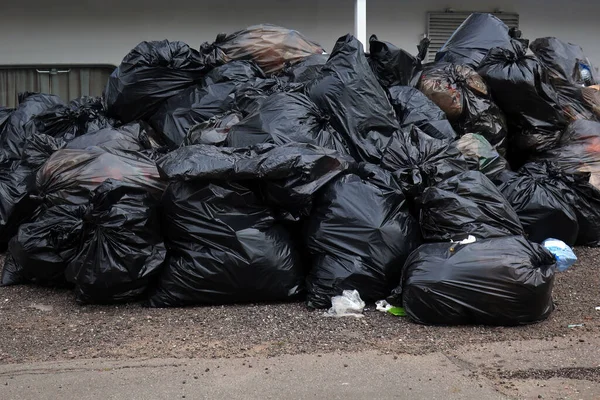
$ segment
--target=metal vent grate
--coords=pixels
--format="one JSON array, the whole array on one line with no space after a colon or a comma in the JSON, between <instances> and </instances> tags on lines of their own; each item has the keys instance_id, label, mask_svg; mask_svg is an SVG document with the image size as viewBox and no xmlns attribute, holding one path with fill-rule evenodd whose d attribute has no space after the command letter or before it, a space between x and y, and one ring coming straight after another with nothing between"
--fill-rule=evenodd
<instances>
[{"instance_id":1,"label":"metal vent grate","mask_svg":"<svg viewBox=\"0 0 600 400\"><path fill-rule=\"evenodd\" d=\"M435 56L454 32L473 12L427 12L427 35L431 42L428 53L427 61L431 62L435 60ZM515 13L489 13L500 19L510 28L519 28L519 15Z\"/></svg>"}]
</instances>

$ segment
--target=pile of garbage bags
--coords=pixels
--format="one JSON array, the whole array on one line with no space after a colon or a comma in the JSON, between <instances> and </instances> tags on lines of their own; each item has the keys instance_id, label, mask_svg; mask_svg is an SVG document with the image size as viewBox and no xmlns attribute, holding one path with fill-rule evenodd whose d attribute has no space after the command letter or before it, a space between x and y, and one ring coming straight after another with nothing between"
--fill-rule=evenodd
<instances>
[{"instance_id":1,"label":"pile of garbage bags","mask_svg":"<svg viewBox=\"0 0 600 400\"><path fill-rule=\"evenodd\" d=\"M542 321L553 311L552 292L555 274L575 259L568 245L600 246L600 76L580 47L551 37L529 42L490 14L473 14L457 30L431 63L424 63L429 40L419 43L416 56L372 35L368 53L353 35L340 36L330 54L299 32L272 25L258 25L219 37L194 49L186 43L165 40L142 42L127 54L107 82L102 98L85 97L66 103L52 94L22 93L17 109L0 108L0 246L8 251L1 278L2 285L31 284L72 288L79 303L109 303L139 301L150 308L305 300L309 308L328 309L336 296L352 292L368 303L384 299L418 323L519 325Z\"/></svg>"}]
</instances>

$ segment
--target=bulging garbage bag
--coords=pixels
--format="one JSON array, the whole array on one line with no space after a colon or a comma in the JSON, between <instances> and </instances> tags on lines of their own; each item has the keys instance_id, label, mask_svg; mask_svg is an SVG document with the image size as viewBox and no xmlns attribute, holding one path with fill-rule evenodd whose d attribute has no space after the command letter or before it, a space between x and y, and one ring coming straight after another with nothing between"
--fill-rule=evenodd
<instances>
[{"instance_id":1,"label":"bulging garbage bag","mask_svg":"<svg viewBox=\"0 0 600 400\"><path fill-rule=\"evenodd\" d=\"M4 260L4 264L2 270L2 274L0 278L0 287L5 286L9 286L22 284L26 282L25 278L22 275L22 270L14 261L8 252Z\"/></svg>"},{"instance_id":2,"label":"bulging garbage bag","mask_svg":"<svg viewBox=\"0 0 600 400\"><path fill-rule=\"evenodd\" d=\"M213 117L206 121L193 126L189 130L184 140L184 146L188 146L198 144L207 144L219 146L225 144L231 128L239 123L243 118L242 114L236 111L232 111L221 115Z\"/></svg>"},{"instance_id":3,"label":"bulging garbage bag","mask_svg":"<svg viewBox=\"0 0 600 400\"><path fill-rule=\"evenodd\" d=\"M492 100L488 87L481 77L471 68L463 65L451 64L434 64L424 69L419 82L419 89L444 111L460 135L468 133L477 133L485 137L501 154L505 151L507 131L505 116Z\"/></svg>"},{"instance_id":4,"label":"bulging garbage bag","mask_svg":"<svg viewBox=\"0 0 600 400\"><path fill-rule=\"evenodd\" d=\"M318 78L323 67L326 63L329 57L327 54L315 54L309 56L299 63L292 65L288 63L281 73L281 77L295 83L308 83Z\"/></svg>"},{"instance_id":5,"label":"bulging garbage bag","mask_svg":"<svg viewBox=\"0 0 600 400\"><path fill-rule=\"evenodd\" d=\"M152 144L150 138L156 136L151 127L143 122L136 122L124 125L117 128L110 127L79 136L65 144L64 148L69 149L84 149L95 146L107 149L112 149L134 151L140 151L151 148Z\"/></svg>"},{"instance_id":6,"label":"bulging garbage bag","mask_svg":"<svg viewBox=\"0 0 600 400\"><path fill-rule=\"evenodd\" d=\"M419 90L415 88L407 86L393 86L389 88L390 100L395 111L398 121L403 128L413 124L433 138L445 140L453 140L458 137L447 118L445 113L433 102Z\"/></svg>"},{"instance_id":7,"label":"bulging garbage bag","mask_svg":"<svg viewBox=\"0 0 600 400\"><path fill-rule=\"evenodd\" d=\"M398 48L391 43L378 40L377 35L372 35L369 39L369 63L372 69L382 86L388 88L395 85L406 86L414 86L418 80L419 74L422 69L422 55L426 54L429 42L427 38L420 43L419 52L418 56L414 56L402 49Z\"/></svg>"},{"instance_id":8,"label":"bulging garbage bag","mask_svg":"<svg viewBox=\"0 0 600 400\"><path fill-rule=\"evenodd\" d=\"M257 111L249 115L239 123L232 127L227 138L227 146L232 147L244 147L262 143L272 143L278 145L295 142L302 143L308 143L335 150L342 154L349 154L348 145L342 136L334 130L330 123L327 115L320 111L308 97L300 93L275 93L262 102Z\"/></svg>"},{"instance_id":9,"label":"bulging garbage bag","mask_svg":"<svg viewBox=\"0 0 600 400\"><path fill-rule=\"evenodd\" d=\"M355 164L351 158L328 149L308 144L292 143L279 146L268 144L259 145L249 148L220 148L208 145L200 145L184 147L170 153L158 162L160 176L167 180L198 180L209 181L214 180L248 182L260 187L263 199L271 205L281 208L297 217L306 216L310 210L315 193L332 179L354 168Z\"/></svg>"},{"instance_id":10,"label":"bulging garbage bag","mask_svg":"<svg viewBox=\"0 0 600 400\"><path fill-rule=\"evenodd\" d=\"M111 75L104 91L104 100L107 114L120 120L125 123L151 116L157 109L163 101L177 94L182 90L200 81L204 74L215 66L208 63L198 52L182 42L160 41L142 42L127 54L118 67Z\"/></svg>"},{"instance_id":11,"label":"bulging garbage bag","mask_svg":"<svg viewBox=\"0 0 600 400\"><path fill-rule=\"evenodd\" d=\"M165 261L166 249L163 241L158 210L159 204L157 200L142 188L134 188L122 182L109 179L100 185L95 191L90 203L81 219L82 231L78 238L80 244L76 255L71 259L65 272L66 279L75 285L75 292L79 303L113 303L137 300L142 296L158 277Z\"/></svg>"},{"instance_id":12,"label":"bulging garbage bag","mask_svg":"<svg viewBox=\"0 0 600 400\"><path fill-rule=\"evenodd\" d=\"M357 290L365 301L374 301L385 297L397 283L400 276L401 269L410 252L417 247L420 241L417 221L409 214L408 205L401 189L394 180L390 173L376 166L364 164L357 174L344 175L328 185L317 199L312 213L306 222L306 244L312 260L310 273L307 279L307 304L314 308L326 308L330 306L333 297L341 294L345 290Z\"/></svg>"},{"instance_id":13,"label":"bulging garbage bag","mask_svg":"<svg viewBox=\"0 0 600 400\"><path fill-rule=\"evenodd\" d=\"M443 140L432 138L414 126L408 131L395 133L384 151L381 164L384 169L391 171L407 196L412 199L420 195L426 187L433 185L462 172L469 170L469 163L462 156L458 148Z\"/></svg>"},{"instance_id":14,"label":"bulging garbage bag","mask_svg":"<svg viewBox=\"0 0 600 400\"><path fill-rule=\"evenodd\" d=\"M490 89L494 100L506 115L511 137L511 145L518 150L528 152L537 152L549 149L556 145L562 131L566 126L566 121L558 102L558 96L550 84L546 73L536 58L526 54L527 46L519 42L513 42L513 48L495 48L491 50L478 69L478 73L484 78Z\"/></svg>"},{"instance_id":15,"label":"bulging garbage bag","mask_svg":"<svg viewBox=\"0 0 600 400\"><path fill-rule=\"evenodd\" d=\"M18 160L21 158L24 145L27 135L25 127L35 116L55 106L65 104L56 96L37 93L30 93L26 92L19 95L19 104L16 110L11 113L0 132L0 163L7 162L13 160Z\"/></svg>"},{"instance_id":16,"label":"bulging garbage bag","mask_svg":"<svg viewBox=\"0 0 600 400\"><path fill-rule=\"evenodd\" d=\"M202 83L204 86L208 86L225 82L236 82L241 83L258 78L265 79L266 77L261 68L252 61L232 61L213 69L203 78Z\"/></svg>"},{"instance_id":17,"label":"bulging garbage bag","mask_svg":"<svg viewBox=\"0 0 600 400\"><path fill-rule=\"evenodd\" d=\"M577 215L579 226L579 232L576 245L581 246L600 247L600 190L590 183L590 173L579 173L571 176L572 180L570 187L575 193L575 197L569 201Z\"/></svg>"},{"instance_id":18,"label":"bulging garbage bag","mask_svg":"<svg viewBox=\"0 0 600 400\"><path fill-rule=\"evenodd\" d=\"M92 147L84 150L68 149L59 150L53 154L37 173L36 184L38 194L51 204L71 204L75 205L88 203L91 193L106 180L110 178L121 181L134 187L142 188L150 193L160 196L166 184L160 180L155 162L141 153L114 149L105 149L98 147Z\"/></svg>"},{"instance_id":19,"label":"bulging garbage bag","mask_svg":"<svg viewBox=\"0 0 600 400\"><path fill-rule=\"evenodd\" d=\"M522 235L524 231L517 214L495 185L479 171L468 171L449 178L442 182L425 190L419 202L421 231L424 238L429 241L456 241L466 239L470 234L478 239L516 235Z\"/></svg>"},{"instance_id":20,"label":"bulging garbage bag","mask_svg":"<svg viewBox=\"0 0 600 400\"><path fill-rule=\"evenodd\" d=\"M498 47L501 48L510 48L511 44L511 37L509 29L500 19L490 14L482 13L472 13L451 36L436 55L436 61L466 65L473 68L477 68L490 49Z\"/></svg>"},{"instance_id":21,"label":"bulging garbage bag","mask_svg":"<svg viewBox=\"0 0 600 400\"><path fill-rule=\"evenodd\" d=\"M509 164L505 158L501 156L493 146L481 135L469 133L452 143L462 154L466 160L473 160L475 164L474 170L478 170L484 174L493 182L497 184L504 181L503 177L510 172Z\"/></svg>"},{"instance_id":22,"label":"bulging garbage bag","mask_svg":"<svg viewBox=\"0 0 600 400\"><path fill-rule=\"evenodd\" d=\"M404 267L400 286L393 292L389 303L403 306L408 316L417 323L439 325L453 325L476 324L510 326L534 323L545 319L553 312L552 292L554 281L555 257L541 245L531 243L519 235L475 241L469 244L447 243L424 244L411 254Z\"/></svg>"},{"instance_id":23,"label":"bulging garbage bag","mask_svg":"<svg viewBox=\"0 0 600 400\"><path fill-rule=\"evenodd\" d=\"M529 240L540 243L549 238L557 238L570 245L574 245L578 236L579 226L574 206L571 202L575 194L570 187L570 179L552 165L548 163L528 163L519 170L519 172L498 187L517 213Z\"/></svg>"},{"instance_id":24,"label":"bulging garbage bag","mask_svg":"<svg viewBox=\"0 0 600 400\"><path fill-rule=\"evenodd\" d=\"M311 41L297 31L269 24L251 26L245 29L229 34L221 34L217 36L216 41L212 44L204 43L200 50L205 54L214 54L216 48L225 61L240 60L251 60L257 64L268 74L277 73L285 67L286 63L295 64L314 54L324 54L323 48L316 43Z\"/></svg>"},{"instance_id":25,"label":"bulging garbage bag","mask_svg":"<svg viewBox=\"0 0 600 400\"><path fill-rule=\"evenodd\" d=\"M305 91L305 85L302 83L293 83L277 77L272 77L266 79L258 78L249 81L237 87L234 93L235 103L235 110L240 112L244 117L257 111L262 103L273 94L286 92L287 93L299 92L301 93Z\"/></svg>"},{"instance_id":26,"label":"bulging garbage bag","mask_svg":"<svg viewBox=\"0 0 600 400\"><path fill-rule=\"evenodd\" d=\"M309 97L320 109L331 117L331 123L334 129L341 134L351 146L351 152L358 161L364 161L378 164L384 148L391 136L399 127L394 111L383 88L379 84L366 59L361 43L351 35L346 35L338 40L328 61L321 71L321 77L308 88Z\"/></svg>"},{"instance_id":27,"label":"bulging garbage bag","mask_svg":"<svg viewBox=\"0 0 600 400\"><path fill-rule=\"evenodd\" d=\"M20 283L28 282L48 286L62 286L66 285L65 274L66 267L76 254L81 240L84 222L83 218L85 211L85 206L64 205L51 207L42 212L34 221L20 226L18 232L9 245L9 251L17 271L22 280Z\"/></svg>"}]
</instances>

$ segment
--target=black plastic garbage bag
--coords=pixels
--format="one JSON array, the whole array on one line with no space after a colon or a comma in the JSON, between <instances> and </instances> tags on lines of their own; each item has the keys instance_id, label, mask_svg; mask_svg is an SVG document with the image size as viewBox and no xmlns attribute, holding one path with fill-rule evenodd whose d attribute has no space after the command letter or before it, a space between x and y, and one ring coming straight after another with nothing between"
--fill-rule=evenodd
<instances>
[{"instance_id":1,"label":"black plastic garbage bag","mask_svg":"<svg viewBox=\"0 0 600 400\"><path fill-rule=\"evenodd\" d=\"M74 284L77 301L81 303L116 303L136 300L146 293L149 286L154 284L164 265L166 250L162 237L158 210L159 202L142 189L134 188L114 180L107 180L97 188L83 219L83 231L79 239L81 244L77 253L71 260L65 272L66 280Z\"/></svg>"},{"instance_id":2,"label":"black plastic garbage bag","mask_svg":"<svg viewBox=\"0 0 600 400\"><path fill-rule=\"evenodd\" d=\"M288 63L281 73L281 77L295 83L308 83L318 78L323 67L326 63L329 57L327 54L315 54L309 56L299 63L292 65Z\"/></svg>"},{"instance_id":3,"label":"black plastic garbage bag","mask_svg":"<svg viewBox=\"0 0 600 400\"><path fill-rule=\"evenodd\" d=\"M5 286L17 285L26 283L25 279L22 275L22 270L15 262L10 254L11 253L7 253L5 258L1 276L0 279L0 287Z\"/></svg>"},{"instance_id":4,"label":"black plastic garbage bag","mask_svg":"<svg viewBox=\"0 0 600 400\"><path fill-rule=\"evenodd\" d=\"M447 41L436 55L436 62L443 62L466 65L476 69L491 48L511 48L511 35L508 27L498 18L490 14L482 13L473 13L461 24Z\"/></svg>"},{"instance_id":5,"label":"black plastic garbage bag","mask_svg":"<svg viewBox=\"0 0 600 400\"><path fill-rule=\"evenodd\" d=\"M575 193L575 197L569 201L577 215L579 226L579 232L576 245L581 246L600 247L600 190L590 183L590 174L582 173L571 175L573 179L570 187Z\"/></svg>"},{"instance_id":6,"label":"black plastic garbage bag","mask_svg":"<svg viewBox=\"0 0 600 400\"><path fill-rule=\"evenodd\" d=\"M473 166L472 170L477 170L483 173L493 182L497 184L504 181L504 178L510 171L509 165L506 159L500 155L488 141L481 135L468 133L453 143L453 144L461 153L467 161L473 161Z\"/></svg>"},{"instance_id":7,"label":"black plastic garbage bag","mask_svg":"<svg viewBox=\"0 0 600 400\"><path fill-rule=\"evenodd\" d=\"M457 241L467 239L470 234L478 239L516 235L522 235L524 231L517 214L496 186L479 171L467 171L450 178L434 186L425 189L419 202L421 231L424 239L428 241Z\"/></svg>"},{"instance_id":8,"label":"black plastic garbage bag","mask_svg":"<svg viewBox=\"0 0 600 400\"><path fill-rule=\"evenodd\" d=\"M190 128L186 137L185 137L183 145L188 146L198 144L225 145L227 138L232 127L238 124L243 118L241 113L234 111L222 115L213 117Z\"/></svg>"},{"instance_id":9,"label":"black plastic garbage bag","mask_svg":"<svg viewBox=\"0 0 600 400\"><path fill-rule=\"evenodd\" d=\"M548 160L569 174L575 174L581 172L586 173L590 173L590 183L600 189L600 122L579 120L570 124L561 136L556 148L540 154L535 158L538 160Z\"/></svg>"},{"instance_id":10,"label":"black plastic garbage bag","mask_svg":"<svg viewBox=\"0 0 600 400\"><path fill-rule=\"evenodd\" d=\"M419 55L414 56L388 42L379 41L376 35L372 35L369 39L369 63L372 69L382 86L387 88L398 85L403 86L413 86L418 82L419 74L422 69L422 60L428 50L429 40L425 39L419 44Z\"/></svg>"},{"instance_id":11,"label":"black plastic garbage bag","mask_svg":"<svg viewBox=\"0 0 600 400\"><path fill-rule=\"evenodd\" d=\"M571 180L549 163L528 163L515 174L499 186L500 191L509 202L518 215L528 239L539 244L549 238L559 239L571 246L575 244L578 236L579 226L574 206L570 201L576 196L570 187Z\"/></svg>"},{"instance_id":12,"label":"black plastic garbage bag","mask_svg":"<svg viewBox=\"0 0 600 400\"><path fill-rule=\"evenodd\" d=\"M0 106L0 132L2 131L3 127L6 122L10 117L10 115L16 110L8 107Z\"/></svg>"},{"instance_id":13,"label":"black plastic garbage bag","mask_svg":"<svg viewBox=\"0 0 600 400\"><path fill-rule=\"evenodd\" d=\"M381 166L385 169L391 171L405 193L411 200L421 194L426 187L433 185L465 171L469 170L470 164L461 154L457 147L452 145L446 141L430 137L419 129L414 126L407 132L399 132L394 135L385 149L382 157Z\"/></svg>"},{"instance_id":14,"label":"black plastic garbage bag","mask_svg":"<svg viewBox=\"0 0 600 400\"><path fill-rule=\"evenodd\" d=\"M389 88L390 100L395 111L399 123L403 127L413 124L432 137L439 139L455 140L458 137L447 118L445 113L432 101L420 91L415 88L407 86L394 86Z\"/></svg>"},{"instance_id":15,"label":"black plastic garbage bag","mask_svg":"<svg viewBox=\"0 0 600 400\"><path fill-rule=\"evenodd\" d=\"M12 160L20 160L27 135L25 127L33 117L55 106L65 104L56 96L29 92L19 94L19 104L16 110L12 112L4 124L2 131L0 131L0 164Z\"/></svg>"},{"instance_id":16,"label":"black plastic garbage bag","mask_svg":"<svg viewBox=\"0 0 600 400\"><path fill-rule=\"evenodd\" d=\"M310 218L306 221L306 244L312 260L311 270L307 280L307 305L313 308L325 308L331 306L331 297L342 294L343 290L358 290L362 299L366 301L375 301L386 297L399 280L402 267L407 257L420 243L417 221L410 215L406 201L401 189L395 182L390 173L376 166L363 164L361 169L355 174L344 175L328 185L326 189L320 194Z\"/></svg>"},{"instance_id":17,"label":"black plastic garbage bag","mask_svg":"<svg viewBox=\"0 0 600 400\"><path fill-rule=\"evenodd\" d=\"M493 48L481 63L478 72L485 80L489 87L494 100L506 115L509 126L511 147L524 152L537 152L546 150L555 146L561 132L566 126L566 121L558 102L558 95L549 83L546 73L535 57L526 55L527 46L519 42L513 42L513 47L509 49Z\"/></svg>"},{"instance_id":18,"label":"black plastic garbage bag","mask_svg":"<svg viewBox=\"0 0 600 400\"><path fill-rule=\"evenodd\" d=\"M165 141L170 147L175 148L182 144L191 127L208 120L213 117L232 110L234 106L234 92L237 86L236 82L225 82L207 86L200 85L191 87L172 97L161 105L155 114L150 118L150 122L155 129L162 134Z\"/></svg>"},{"instance_id":19,"label":"black plastic garbage bag","mask_svg":"<svg viewBox=\"0 0 600 400\"><path fill-rule=\"evenodd\" d=\"M236 88L234 95L235 101L235 109L241 113L244 117L257 111L262 103L273 94L282 92L291 93L297 92L302 93L305 89L305 84L290 82L280 78L274 77L265 79L259 78L248 81Z\"/></svg>"},{"instance_id":20,"label":"black plastic garbage bag","mask_svg":"<svg viewBox=\"0 0 600 400\"><path fill-rule=\"evenodd\" d=\"M83 230L85 206L53 206L40 214L34 222L24 224L20 226L17 234L11 241L9 245L9 251L21 281L16 283L23 283L27 282L47 286L66 286L65 271L68 264L77 253Z\"/></svg>"},{"instance_id":21,"label":"black plastic garbage bag","mask_svg":"<svg viewBox=\"0 0 600 400\"><path fill-rule=\"evenodd\" d=\"M447 116L459 134L476 133L485 137L501 154L505 152L507 131L506 120L502 112L492 100L488 87L481 77L470 67L454 64L434 64L424 69L419 82L419 89L445 112Z\"/></svg>"},{"instance_id":22,"label":"black plastic garbage bag","mask_svg":"<svg viewBox=\"0 0 600 400\"><path fill-rule=\"evenodd\" d=\"M364 161L378 164L384 148L393 133L400 128L393 109L384 90L380 85L369 66L360 42L350 34L338 39L330 58L322 70L320 79L314 82L309 90L309 97L322 111L331 116L331 124L336 131L342 134L351 147L351 152L358 161Z\"/></svg>"},{"instance_id":23,"label":"black plastic garbage bag","mask_svg":"<svg viewBox=\"0 0 600 400\"><path fill-rule=\"evenodd\" d=\"M599 84L596 75L596 70L587 57L580 46L562 41L553 37L547 37L534 40L530 47L535 55L547 72L550 82L558 94L559 102L567 119L571 121L581 119L600 119L600 96L587 96L586 94L598 92L598 88L587 88Z\"/></svg>"},{"instance_id":24,"label":"black plastic garbage bag","mask_svg":"<svg viewBox=\"0 0 600 400\"><path fill-rule=\"evenodd\" d=\"M328 117L322 113L308 97L300 93L277 93L264 100L257 111L249 115L231 129L227 138L227 146L232 147L245 147L262 143L272 143L278 145L295 142L300 143L307 143L335 150L342 154L349 154L348 146L342 136L331 127Z\"/></svg>"},{"instance_id":25,"label":"black plastic garbage bag","mask_svg":"<svg viewBox=\"0 0 600 400\"><path fill-rule=\"evenodd\" d=\"M45 199L50 205L70 204L75 205L84 204L88 202L92 192L106 180L110 178L121 181L133 187L139 187L159 197L165 187L165 183L160 180L155 162L149 158L138 152L92 147L84 150L64 149L55 152L37 173L36 184L38 195Z\"/></svg>"},{"instance_id":26,"label":"black plastic garbage bag","mask_svg":"<svg viewBox=\"0 0 600 400\"><path fill-rule=\"evenodd\" d=\"M142 42L128 53L119 66L111 75L104 91L104 100L107 114L120 120L125 123L144 118L153 114L164 100L177 94L182 90L200 81L204 74L215 66L208 63L198 52L182 42L160 41Z\"/></svg>"},{"instance_id":27,"label":"black plastic garbage bag","mask_svg":"<svg viewBox=\"0 0 600 400\"><path fill-rule=\"evenodd\" d=\"M156 135L150 126L143 122L134 122L115 128L107 128L80 136L68 142L64 148L69 149L84 149L95 146L107 149L112 149L134 151L140 151L151 148L152 144L150 138Z\"/></svg>"},{"instance_id":28,"label":"black plastic garbage bag","mask_svg":"<svg viewBox=\"0 0 600 400\"><path fill-rule=\"evenodd\" d=\"M535 323L545 319L553 312L552 292L554 280L555 257L542 246L528 241L521 235L483 240L468 244L447 243L425 244L411 254L403 269L400 286L394 291L390 299L392 303L403 306L408 316L416 323L438 325L453 325L480 324L502 326L511 326Z\"/></svg>"},{"instance_id":29,"label":"black plastic garbage bag","mask_svg":"<svg viewBox=\"0 0 600 400\"><path fill-rule=\"evenodd\" d=\"M204 43L200 50L205 54L215 54L215 47L225 62L236 60L251 60L255 62L268 74L276 73L285 67L286 63L295 64L312 55L325 53L323 48L305 37L297 31L269 24L251 26L245 29L229 34L219 34L213 44Z\"/></svg>"},{"instance_id":30,"label":"black plastic garbage bag","mask_svg":"<svg viewBox=\"0 0 600 400\"><path fill-rule=\"evenodd\" d=\"M202 80L203 85L206 86L226 82L244 82L258 78L265 79L266 77L263 71L254 62L248 61L232 61L211 70Z\"/></svg>"},{"instance_id":31,"label":"black plastic garbage bag","mask_svg":"<svg viewBox=\"0 0 600 400\"><path fill-rule=\"evenodd\" d=\"M81 135L107 128L117 124L119 122L106 117L101 97L82 97L72 101L66 105L60 104L48 109L32 118L25 128L29 137L35 134L45 134L50 136L67 140L71 140Z\"/></svg>"},{"instance_id":32,"label":"black plastic garbage bag","mask_svg":"<svg viewBox=\"0 0 600 400\"><path fill-rule=\"evenodd\" d=\"M328 149L308 144L291 143L286 145L278 146L267 144L258 145L251 148L231 148L202 145L183 147L167 155L158 162L159 173L164 180L179 180L226 181L249 182L260 187L263 200L273 206L281 208L297 217L308 215L316 192L334 178L354 168L355 164L351 158Z\"/></svg>"},{"instance_id":33,"label":"black plastic garbage bag","mask_svg":"<svg viewBox=\"0 0 600 400\"><path fill-rule=\"evenodd\" d=\"M26 139L22 157L20 165L30 168L32 171L32 187L35 187L35 174L51 156L55 152L63 148L67 145L67 141L61 138L56 138L52 136L44 134L36 134Z\"/></svg>"}]
</instances>

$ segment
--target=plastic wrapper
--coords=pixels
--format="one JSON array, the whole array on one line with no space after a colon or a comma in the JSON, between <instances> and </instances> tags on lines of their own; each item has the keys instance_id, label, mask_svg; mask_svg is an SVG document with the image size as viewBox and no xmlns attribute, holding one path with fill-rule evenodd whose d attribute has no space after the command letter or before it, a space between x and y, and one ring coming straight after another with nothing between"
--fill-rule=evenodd
<instances>
[{"instance_id":1,"label":"plastic wrapper","mask_svg":"<svg viewBox=\"0 0 600 400\"><path fill-rule=\"evenodd\" d=\"M74 205L85 204L90 198L92 192L107 179L119 180L133 187L141 188L159 197L165 187L165 183L161 181L154 161L138 152L134 152L96 147L92 147L84 150L64 149L56 151L37 173L36 186L38 195L51 205L70 204Z\"/></svg>"},{"instance_id":2,"label":"plastic wrapper","mask_svg":"<svg viewBox=\"0 0 600 400\"><path fill-rule=\"evenodd\" d=\"M469 170L470 165L457 148L446 141L433 138L427 135L419 129L413 126L409 131L395 133L384 151L381 164L384 169L392 171L394 176L401 186L405 194L411 198L418 197L426 188L465 171Z\"/></svg>"},{"instance_id":3,"label":"plastic wrapper","mask_svg":"<svg viewBox=\"0 0 600 400\"><path fill-rule=\"evenodd\" d=\"M544 163L529 163L522 167L519 172L498 187L517 213L529 240L539 243L549 238L557 238L571 245L575 244L579 231L579 225L574 206L571 202L575 194L570 187L571 179L550 164Z\"/></svg>"},{"instance_id":4,"label":"plastic wrapper","mask_svg":"<svg viewBox=\"0 0 600 400\"><path fill-rule=\"evenodd\" d=\"M560 272L564 272L576 262L577 262L577 258L575 254L571 248L565 243L557 239L550 238L541 243L545 248L555 256L557 270Z\"/></svg>"},{"instance_id":5,"label":"plastic wrapper","mask_svg":"<svg viewBox=\"0 0 600 400\"><path fill-rule=\"evenodd\" d=\"M287 63L295 64L314 54L324 54L323 48L305 37L297 31L269 24L251 26L245 29L229 34L220 34L213 44L204 43L201 48L203 54L211 55L218 53L225 62L236 60L251 60L257 64L268 74L276 73L284 68Z\"/></svg>"},{"instance_id":6,"label":"plastic wrapper","mask_svg":"<svg viewBox=\"0 0 600 400\"><path fill-rule=\"evenodd\" d=\"M314 103L324 112L330 116L331 124L336 131L340 133L351 147L351 154L359 161L379 163L384 148L392 135L399 127L394 111L383 88L379 84L368 63L361 44L357 39L350 35L346 35L338 40L328 61L321 71L321 76L317 81L313 82L308 90L309 96Z\"/></svg>"},{"instance_id":7,"label":"plastic wrapper","mask_svg":"<svg viewBox=\"0 0 600 400\"><path fill-rule=\"evenodd\" d=\"M142 42L127 54L118 67L111 75L104 91L104 100L107 114L120 120L125 123L151 116L157 109L163 101L177 94L182 90L200 81L204 74L215 66L209 62L196 51L183 42L160 41Z\"/></svg>"},{"instance_id":8,"label":"plastic wrapper","mask_svg":"<svg viewBox=\"0 0 600 400\"><path fill-rule=\"evenodd\" d=\"M541 245L531 243L520 235L482 240L467 244L447 243L425 244L411 254L404 267L401 282L390 298L390 303L403 306L408 316L416 323L438 325L454 325L477 324L509 326L528 324L544 320L553 312L552 292L554 281L555 257Z\"/></svg>"},{"instance_id":9,"label":"plastic wrapper","mask_svg":"<svg viewBox=\"0 0 600 400\"><path fill-rule=\"evenodd\" d=\"M389 172L372 165L364 165L357 174L344 175L330 184L317 199L311 216L306 222L306 245L311 256L311 268L307 281L307 303L310 308L326 308L330 306L333 297L341 294L345 290L357 290L365 301L375 301L385 297L398 282L402 266L408 256L420 243L417 221L410 215L407 203L401 189L394 180Z\"/></svg>"},{"instance_id":10,"label":"plastic wrapper","mask_svg":"<svg viewBox=\"0 0 600 400\"><path fill-rule=\"evenodd\" d=\"M502 194L491 181L478 171L468 171L450 178L436 185L425 190L419 202L421 231L425 240L432 241L454 241L466 239L469 235L473 235L477 240L514 235L522 235L524 231L517 214Z\"/></svg>"},{"instance_id":11,"label":"plastic wrapper","mask_svg":"<svg viewBox=\"0 0 600 400\"><path fill-rule=\"evenodd\" d=\"M191 127L190 128L184 140L184 146L188 146L198 144L224 145L232 127L238 124L242 119L242 115L237 112L233 111L222 115L213 117L206 121Z\"/></svg>"},{"instance_id":12,"label":"plastic wrapper","mask_svg":"<svg viewBox=\"0 0 600 400\"><path fill-rule=\"evenodd\" d=\"M455 31L436 55L436 61L466 65L473 68L477 68L490 49L498 47L501 48L511 48L511 37L509 29L501 20L491 14L481 13L473 13Z\"/></svg>"},{"instance_id":13,"label":"plastic wrapper","mask_svg":"<svg viewBox=\"0 0 600 400\"><path fill-rule=\"evenodd\" d=\"M407 86L394 86L389 88L390 100L395 111L398 121L403 128L413 124L433 138L445 140L452 140L456 139L457 135L447 118L445 113L433 102L419 90L415 88Z\"/></svg>"},{"instance_id":14,"label":"plastic wrapper","mask_svg":"<svg viewBox=\"0 0 600 400\"><path fill-rule=\"evenodd\" d=\"M64 104L57 96L51 95L32 93L21 93L19 96L19 105L15 111L11 112L5 122L0 134L0 164L11 161L20 160L26 138L28 134L25 127L35 116L55 106Z\"/></svg>"},{"instance_id":15,"label":"plastic wrapper","mask_svg":"<svg viewBox=\"0 0 600 400\"><path fill-rule=\"evenodd\" d=\"M81 303L116 303L140 299L157 278L162 269L166 255L166 250L162 237L158 209L159 203L143 189L132 187L117 181L107 180L95 190L94 196L82 219L83 229L78 239L78 252L70 261L65 272L66 280L74 284L77 301Z\"/></svg>"},{"instance_id":16,"label":"plastic wrapper","mask_svg":"<svg viewBox=\"0 0 600 400\"><path fill-rule=\"evenodd\" d=\"M300 143L307 143L335 150L342 154L349 153L348 146L342 136L330 125L328 117L322 113L308 97L299 93L276 93L263 101L257 111L249 115L231 129L227 138L227 146L232 147L244 147L262 143L272 143L278 145L295 142Z\"/></svg>"},{"instance_id":17,"label":"plastic wrapper","mask_svg":"<svg viewBox=\"0 0 600 400\"><path fill-rule=\"evenodd\" d=\"M483 135L502 155L506 147L507 126L505 116L492 100L491 95L485 82L472 68L466 66L454 64L434 64L424 69L419 82L419 88L423 93L443 110L457 131L461 135L468 133L477 133Z\"/></svg>"},{"instance_id":18,"label":"plastic wrapper","mask_svg":"<svg viewBox=\"0 0 600 400\"><path fill-rule=\"evenodd\" d=\"M421 42L419 48L419 55L414 56L388 42L379 41L376 35L372 35L369 39L369 63L373 71L376 75L381 85L387 88L398 85L405 86L414 86L418 80L420 71L422 70L422 59L428 50L428 38Z\"/></svg>"}]
</instances>

